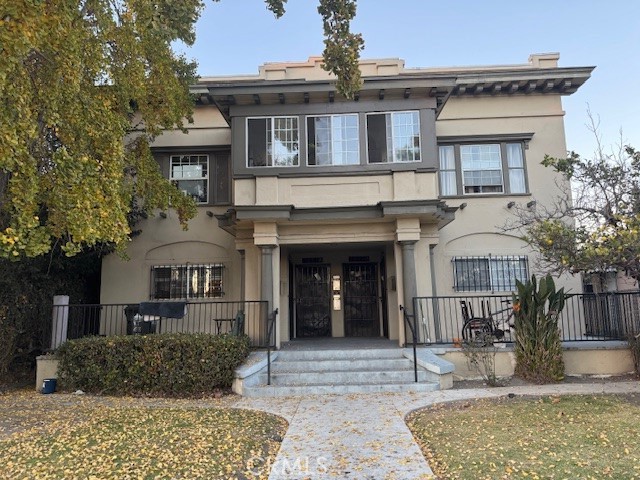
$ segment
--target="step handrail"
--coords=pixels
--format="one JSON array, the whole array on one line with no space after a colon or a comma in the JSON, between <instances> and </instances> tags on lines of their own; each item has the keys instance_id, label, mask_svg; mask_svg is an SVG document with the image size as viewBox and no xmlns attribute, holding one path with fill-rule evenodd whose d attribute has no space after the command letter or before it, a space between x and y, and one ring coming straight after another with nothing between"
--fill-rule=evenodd
<instances>
[{"instance_id":1,"label":"step handrail","mask_svg":"<svg viewBox=\"0 0 640 480\"><path fill-rule=\"evenodd\" d=\"M272 342L273 330L275 326L275 322L278 314L278 309L276 308L272 313L268 315L267 322L267 385L271 385L271 351L272 347L275 347L275 341Z\"/></svg>"},{"instance_id":2,"label":"step handrail","mask_svg":"<svg viewBox=\"0 0 640 480\"><path fill-rule=\"evenodd\" d=\"M413 351L414 377L416 383L418 383L418 378L417 355L417 331L416 318L415 314L411 314L400 304L400 309L403 313L404 320L408 325L412 335ZM413 323L412 325L411 319L413 319ZM406 339L405 344L406 346Z\"/></svg>"}]
</instances>

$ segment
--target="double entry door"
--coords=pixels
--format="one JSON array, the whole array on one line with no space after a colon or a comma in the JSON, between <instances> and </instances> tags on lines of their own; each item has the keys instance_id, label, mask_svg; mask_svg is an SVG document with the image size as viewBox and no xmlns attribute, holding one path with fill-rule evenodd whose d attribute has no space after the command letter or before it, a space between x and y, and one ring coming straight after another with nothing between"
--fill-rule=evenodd
<instances>
[{"instance_id":1,"label":"double entry door","mask_svg":"<svg viewBox=\"0 0 640 480\"><path fill-rule=\"evenodd\" d=\"M373 263L344 263L342 267L341 290L341 302L340 307L343 311L345 337L376 337L380 335L378 297L377 265ZM294 298L296 337L331 337L332 300L333 295L330 268L328 264L316 264L314 265L299 265L295 266Z\"/></svg>"}]
</instances>

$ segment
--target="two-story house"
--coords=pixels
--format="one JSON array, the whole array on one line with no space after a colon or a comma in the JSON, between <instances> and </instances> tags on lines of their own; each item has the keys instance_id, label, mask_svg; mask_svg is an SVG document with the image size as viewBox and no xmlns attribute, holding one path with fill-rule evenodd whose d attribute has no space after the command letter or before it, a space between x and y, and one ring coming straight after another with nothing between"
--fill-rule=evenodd
<instances>
[{"instance_id":1,"label":"two-story house","mask_svg":"<svg viewBox=\"0 0 640 480\"><path fill-rule=\"evenodd\" d=\"M206 300L268 300L279 312L276 330L277 342L313 337L384 337L405 344L405 331L399 305L411 306L414 297L453 296L474 293L507 293L536 269L532 253L522 240L499 229L511 217L513 205L537 209L555 195L559 178L540 164L545 154L563 157L566 153L561 97L575 92L589 77L593 67L558 67L558 54L539 54L520 65L408 69L400 59L362 60L361 67L364 83L356 98L348 100L336 93L333 79L321 67L320 57L299 63L266 63L255 76L203 77L192 89L198 100L190 132L166 131L152 145L163 173L199 203L199 212L184 232L170 211L143 221L142 234L130 243L127 262L112 254L103 261L101 303L122 303L169 299ZM559 283L575 292L581 291L580 278L564 277Z\"/></svg>"}]
</instances>

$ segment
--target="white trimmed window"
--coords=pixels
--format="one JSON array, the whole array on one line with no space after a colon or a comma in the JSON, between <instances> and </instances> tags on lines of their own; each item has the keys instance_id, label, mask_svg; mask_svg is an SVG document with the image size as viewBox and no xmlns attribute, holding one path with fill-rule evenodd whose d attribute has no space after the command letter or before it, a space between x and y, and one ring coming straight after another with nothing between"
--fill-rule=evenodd
<instances>
[{"instance_id":1,"label":"white trimmed window","mask_svg":"<svg viewBox=\"0 0 640 480\"><path fill-rule=\"evenodd\" d=\"M499 144L487 144L483 145L460 145L460 151L463 187L464 194L475 193L503 193L502 161Z\"/></svg>"},{"instance_id":2,"label":"white trimmed window","mask_svg":"<svg viewBox=\"0 0 640 480\"><path fill-rule=\"evenodd\" d=\"M264 118L247 118L247 167L291 167L299 165L299 136L298 117L268 117Z\"/></svg>"},{"instance_id":3,"label":"white trimmed window","mask_svg":"<svg viewBox=\"0 0 640 480\"><path fill-rule=\"evenodd\" d=\"M497 142L495 143L439 145L440 193L443 196L496 194L523 194L527 192L523 142Z\"/></svg>"},{"instance_id":4,"label":"white trimmed window","mask_svg":"<svg viewBox=\"0 0 640 480\"><path fill-rule=\"evenodd\" d=\"M456 167L454 145L439 146L440 185L440 193L444 196L451 196L457 194L457 190Z\"/></svg>"},{"instance_id":5,"label":"white trimmed window","mask_svg":"<svg viewBox=\"0 0 640 480\"><path fill-rule=\"evenodd\" d=\"M420 147L420 126L419 111L407 111L405 112L375 113L367 114L367 129L368 163L416 162L421 160Z\"/></svg>"},{"instance_id":6,"label":"white trimmed window","mask_svg":"<svg viewBox=\"0 0 640 480\"><path fill-rule=\"evenodd\" d=\"M528 256L494 256L490 255L485 257L481 256L475 257L456 257L452 259L454 278L454 289L458 292L489 291L510 292L516 289L516 279L524 283L528 278Z\"/></svg>"},{"instance_id":7,"label":"white trimmed window","mask_svg":"<svg viewBox=\"0 0 640 480\"><path fill-rule=\"evenodd\" d=\"M357 114L340 115L307 116L307 139L308 165L316 166L335 165L354 165L360 163L359 154L359 126Z\"/></svg>"},{"instance_id":8,"label":"white trimmed window","mask_svg":"<svg viewBox=\"0 0 640 480\"><path fill-rule=\"evenodd\" d=\"M220 264L189 264L185 265L173 265L153 266L151 270L151 299L180 299L203 298L218 298L224 296L223 285L223 272L224 266Z\"/></svg>"},{"instance_id":9,"label":"white trimmed window","mask_svg":"<svg viewBox=\"0 0 640 480\"><path fill-rule=\"evenodd\" d=\"M170 157L170 179L174 185L186 195L190 196L198 203L208 203L209 155L174 155Z\"/></svg>"}]
</instances>

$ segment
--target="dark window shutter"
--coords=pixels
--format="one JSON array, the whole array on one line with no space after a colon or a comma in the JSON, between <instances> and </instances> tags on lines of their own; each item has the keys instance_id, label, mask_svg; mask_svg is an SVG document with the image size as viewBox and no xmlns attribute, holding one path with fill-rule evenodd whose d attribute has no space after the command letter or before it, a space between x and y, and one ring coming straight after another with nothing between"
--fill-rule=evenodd
<instances>
[{"instance_id":1,"label":"dark window shutter","mask_svg":"<svg viewBox=\"0 0 640 480\"><path fill-rule=\"evenodd\" d=\"M368 163L385 163L391 160L386 158L387 154L386 125L386 114L373 114L367 116L367 130L368 152Z\"/></svg>"},{"instance_id":2,"label":"dark window shutter","mask_svg":"<svg viewBox=\"0 0 640 480\"><path fill-rule=\"evenodd\" d=\"M267 119L249 119L247 123L248 135L248 167L267 166L267 160L266 156L267 150L267 142L266 135Z\"/></svg>"},{"instance_id":3,"label":"dark window shutter","mask_svg":"<svg viewBox=\"0 0 640 480\"><path fill-rule=\"evenodd\" d=\"M215 173L214 177L215 185L214 191L212 197L212 203L217 204L226 204L231 203L231 183L230 160L230 153L219 153L214 156L214 161L212 166Z\"/></svg>"}]
</instances>

